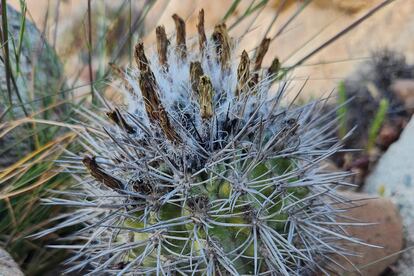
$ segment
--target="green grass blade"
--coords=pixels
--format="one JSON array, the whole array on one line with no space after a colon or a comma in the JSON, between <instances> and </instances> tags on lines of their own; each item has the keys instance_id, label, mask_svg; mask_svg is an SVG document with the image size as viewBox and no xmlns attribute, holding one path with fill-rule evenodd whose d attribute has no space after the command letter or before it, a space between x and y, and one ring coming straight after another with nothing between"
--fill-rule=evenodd
<instances>
[{"instance_id":1,"label":"green grass blade","mask_svg":"<svg viewBox=\"0 0 414 276\"><path fill-rule=\"evenodd\" d=\"M345 87L345 82L341 81L338 88L338 106L339 106L337 110L337 118L339 126L339 137L342 138L347 134L347 127L346 125L348 110L346 105L347 99Z\"/></svg>"},{"instance_id":2,"label":"green grass blade","mask_svg":"<svg viewBox=\"0 0 414 276\"><path fill-rule=\"evenodd\" d=\"M374 147L377 136L379 132L386 117L387 112L389 107L389 101L386 99L382 99L380 102L377 112L373 120L369 129L367 147L367 151L369 151Z\"/></svg>"}]
</instances>

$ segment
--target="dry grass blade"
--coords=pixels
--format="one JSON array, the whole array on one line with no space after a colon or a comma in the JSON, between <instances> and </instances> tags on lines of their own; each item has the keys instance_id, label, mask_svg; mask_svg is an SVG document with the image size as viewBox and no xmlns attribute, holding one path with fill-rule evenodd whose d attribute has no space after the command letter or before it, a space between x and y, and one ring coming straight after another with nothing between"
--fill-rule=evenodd
<instances>
[{"instance_id":1,"label":"dry grass blade","mask_svg":"<svg viewBox=\"0 0 414 276\"><path fill-rule=\"evenodd\" d=\"M30 185L24 188L11 192L0 195L0 200L7 199L14 197L33 190L38 188L43 185L56 176L60 174L63 170L63 168L61 168L54 171L48 171L40 177L41 178Z\"/></svg>"},{"instance_id":2,"label":"dry grass blade","mask_svg":"<svg viewBox=\"0 0 414 276\"><path fill-rule=\"evenodd\" d=\"M37 149L33 152L27 155L23 158L17 162L6 168L0 173L0 179L2 179L28 161L34 158L39 154L49 149L50 148L60 144L61 143L65 140L72 140L77 136L73 133L68 133L54 140L49 142L41 147Z\"/></svg>"}]
</instances>

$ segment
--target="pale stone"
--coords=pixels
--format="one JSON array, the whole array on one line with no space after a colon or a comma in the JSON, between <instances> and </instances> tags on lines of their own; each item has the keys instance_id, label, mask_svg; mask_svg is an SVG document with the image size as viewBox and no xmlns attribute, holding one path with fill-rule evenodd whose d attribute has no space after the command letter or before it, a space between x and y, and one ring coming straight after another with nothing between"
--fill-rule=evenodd
<instances>
[{"instance_id":1,"label":"pale stone","mask_svg":"<svg viewBox=\"0 0 414 276\"><path fill-rule=\"evenodd\" d=\"M389 199L380 197L376 198L368 194L349 192L340 193L346 198L355 202L358 207L349 209L344 215L363 223L374 223L370 225L356 226L346 226L345 228L349 235L358 239L368 244L382 247L382 248L353 244L348 245L347 248L353 252L358 254L358 256L349 257L349 263L342 258L336 258L346 270L338 269L337 273L340 275L355 275L376 276L381 274L388 267L394 263L399 258L399 253L403 246L403 228L401 218L395 205Z\"/></svg>"},{"instance_id":2,"label":"pale stone","mask_svg":"<svg viewBox=\"0 0 414 276\"><path fill-rule=\"evenodd\" d=\"M414 155L414 120L413 117L401 135L399 140L390 146L390 147L380 160L371 175L367 178L364 190L369 193L376 195L382 193L393 201L399 207L403 220L405 234L406 246L407 250L402 255L402 257L397 264L397 271L402 275L412 275L412 268L414 268L414 251L412 247L414 246Z\"/></svg>"},{"instance_id":3,"label":"pale stone","mask_svg":"<svg viewBox=\"0 0 414 276\"><path fill-rule=\"evenodd\" d=\"M18 265L9 254L4 249L0 248L0 276L24 276L24 275L21 271Z\"/></svg>"},{"instance_id":4,"label":"pale stone","mask_svg":"<svg viewBox=\"0 0 414 276\"><path fill-rule=\"evenodd\" d=\"M22 42L20 38L22 15L11 7L7 6L8 39L9 53L11 67L18 91L15 90L11 81L11 105L7 86L4 50L0 51L2 62L0 62L0 124L5 121L19 119L25 115L21 106L24 106L28 114L39 112L43 108L65 97L64 93L60 93L63 83L63 75L61 65L54 51L48 43L42 38L42 34L30 20L26 18L25 29ZM31 133L26 129L24 129L25 125L14 130L5 136L0 138L0 169L4 168L13 163L32 150L30 143L34 139L30 139ZM17 74L17 65L16 56L19 55L19 73ZM17 49L21 42L21 50L20 55ZM57 108L48 111L53 113ZM17 93L19 93L21 100L18 99Z\"/></svg>"},{"instance_id":5,"label":"pale stone","mask_svg":"<svg viewBox=\"0 0 414 276\"><path fill-rule=\"evenodd\" d=\"M403 101L406 108L410 113L414 113L414 79L398 79L394 81L394 82L391 86L391 90Z\"/></svg>"}]
</instances>

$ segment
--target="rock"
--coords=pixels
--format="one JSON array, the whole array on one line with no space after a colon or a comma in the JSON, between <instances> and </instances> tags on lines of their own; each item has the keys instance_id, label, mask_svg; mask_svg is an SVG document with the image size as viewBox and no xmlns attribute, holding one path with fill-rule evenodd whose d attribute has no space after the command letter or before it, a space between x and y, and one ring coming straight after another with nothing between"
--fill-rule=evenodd
<instances>
[{"instance_id":1,"label":"rock","mask_svg":"<svg viewBox=\"0 0 414 276\"><path fill-rule=\"evenodd\" d=\"M367 179L363 190L372 194L383 194L391 199L398 207L403 218L406 243L407 248L414 246L414 155L414 119L412 118L401 135L399 140L390 146L387 152L382 156L373 172ZM411 249L404 252L396 267L398 273L402 275L412 275L412 268L414 268L414 250Z\"/></svg>"},{"instance_id":2,"label":"rock","mask_svg":"<svg viewBox=\"0 0 414 276\"><path fill-rule=\"evenodd\" d=\"M414 79L396 79L391 86L391 89L396 95L398 97L404 102L406 108L411 114L414 113Z\"/></svg>"},{"instance_id":3,"label":"rock","mask_svg":"<svg viewBox=\"0 0 414 276\"><path fill-rule=\"evenodd\" d=\"M44 40L41 33L32 22L26 19L25 30L21 44L21 51L18 55L17 49L20 42L19 40L21 28L21 14L9 6L7 6L7 12L9 48L9 53L12 70L20 96L27 113L38 112L44 107L49 105L55 102L59 99L63 99L63 95L58 92L62 89L63 79L63 75L61 65L54 51ZM22 127L13 131L5 137L0 137L0 169L5 167L13 163L26 153L32 150L29 143L34 139L26 139L31 136L29 130ZM0 62L0 123L25 116L22 108L22 104L18 98L17 93L12 85L11 94L12 106L10 109L9 94L7 89L6 74L4 51L0 51L2 62ZM19 67L16 58L19 54Z\"/></svg>"},{"instance_id":4,"label":"rock","mask_svg":"<svg viewBox=\"0 0 414 276\"><path fill-rule=\"evenodd\" d=\"M16 262L12 259L12 258L4 249L0 248L0 276L24 276Z\"/></svg>"},{"instance_id":5,"label":"rock","mask_svg":"<svg viewBox=\"0 0 414 276\"><path fill-rule=\"evenodd\" d=\"M356 252L360 256L351 256L349 259L353 265L346 261L340 258L337 259L346 270L341 269L336 271L339 275L362 275L373 276L380 275L383 271L397 260L399 254L394 254L401 250L403 246L403 230L401 218L395 205L389 199L383 198L373 198L371 195L351 192L341 192L344 197L357 202L358 207L350 209L346 212L345 216L355 219L359 222L368 223L376 223L371 225L357 226L347 226L345 228L350 235L358 238L362 241L372 245L382 246L382 248L371 247L354 244L346 247L352 252ZM356 271L355 266L359 269L361 274Z\"/></svg>"},{"instance_id":6,"label":"rock","mask_svg":"<svg viewBox=\"0 0 414 276\"><path fill-rule=\"evenodd\" d=\"M7 5L7 15L9 35L9 43L10 61L19 92L22 99L28 112L34 111L38 111L39 107L46 102L52 102L54 98L53 95L57 94L61 87L63 82L61 65L54 51L51 47L44 39L41 33L34 24L27 19L26 20L19 63L19 71L17 74L17 64L15 56L18 55L17 46L20 42L19 39L21 28L21 16L23 15ZM7 95L6 78L4 62L0 62L0 85L3 93ZM17 98L16 92L13 90L12 97L13 95L14 114L22 114L21 104ZM1 56L4 61L3 51L1 51ZM49 96L49 98L40 98L43 96ZM7 100L4 104L8 104Z\"/></svg>"}]
</instances>

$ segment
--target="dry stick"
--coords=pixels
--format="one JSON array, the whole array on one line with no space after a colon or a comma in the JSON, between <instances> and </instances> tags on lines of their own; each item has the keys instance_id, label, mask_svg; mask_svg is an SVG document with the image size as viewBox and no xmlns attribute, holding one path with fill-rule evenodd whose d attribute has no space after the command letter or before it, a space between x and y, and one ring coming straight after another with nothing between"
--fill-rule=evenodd
<instances>
[{"instance_id":1,"label":"dry stick","mask_svg":"<svg viewBox=\"0 0 414 276\"><path fill-rule=\"evenodd\" d=\"M237 71L237 79L238 83L237 84L236 93L235 93L237 97L241 94L241 92L247 88L247 84L249 80L250 76L250 60L248 55L246 51L244 50L243 50L240 61Z\"/></svg>"},{"instance_id":2,"label":"dry stick","mask_svg":"<svg viewBox=\"0 0 414 276\"><path fill-rule=\"evenodd\" d=\"M194 94L198 96L199 94L199 85L201 76L205 75L204 74L200 61L190 62L190 80L193 92L194 92Z\"/></svg>"},{"instance_id":3,"label":"dry stick","mask_svg":"<svg viewBox=\"0 0 414 276\"><path fill-rule=\"evenodd\" d=\"M175 23L176 29L176 46L177 54L183 59L185 59L187 55L186 50L187 52L186 45L186 26L184 20L176 14L175 13L172 17Z\"/></svg>"},{"instance_id":4,"label":"dry stick","mask_svg":"<svg viewBox=\"0 0 414 276\"><path fill-rule=\"evenodd\" d=\"M145 106L148 116L150 120L159 124L165 135L170 141L180 142L180 138L172 127L169 120L167 113L163 107L158 94L158 86L154 75L149 66L149 64L145 54L144 49L143 43L138 43L135 48L135 59L138 67L140 71L139 82L140 89L144 100Z\"/></svg>"},{"instance_id":5,"label":"dry stick","mask_svg":"<svg viewBox=\"0 0 414 276\"><path fill-rule=\"evenodd\" d=\"M158 26L156 29L156 33L157 49L159 62L161 66L165 68L166 71L168 71L168 65L167 56L168 46L170 43L168 39L167 38L166 32L164 26Z\"/></svg>"},{"instance_id":6,"label":"dry stick","mask_svg":"<svg viewBox=\"0 0 414 276\"><path fill-rule=\"evenodd\" d=\"M215 26L214 31L212 35L212 38L216 46L216 52L218 60L220 63L223 70L227 70L229 68L230 64L230 56L231 58L230 49L230 40L228 35L227 28L225 23L222 23Z\"/></svg>"},{"instance_id":7,"label":"dry stick","mask_svg":"<svg viewBox=\"0 0 414 276\"><path fill-rule=\"evenodd\" d=\"M331 44L344 35L356 27L364 21L370 17L382 8L394 1L395 0L385 0L369 11L360 18L355 21L341 31L331 38L318 47L307 55L298 61L292 66L288 68L288 71L300 65L318 52L324 48Z\"/></svg>"},{"instance_id":8,"label":"dry stick","mask_svg":"<svg viewBox=\"0 0 414 276\"><path fill-rule=\"evenodd\" d=\"M200 53L203 54L205 49L207 40L205 32L204 19L204 11L202 8L199 12L198 19L197 27L199 38L199 45Z\"/></svg>"},{"instance_id":9,"label":"dry stick","mask_svg":"<svg viewBox=\"0 0 414 276\"><path fill-rule=\"evenodd\" d=\"M270 43L270 38L264 38L260 44L256 52L255 64L254 65L254 71L256 71L260 70L263 59L268 50Z\"/></svg>"}]
</instances>

